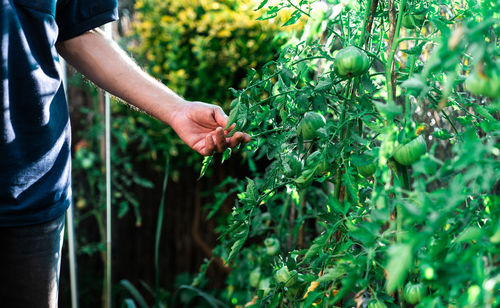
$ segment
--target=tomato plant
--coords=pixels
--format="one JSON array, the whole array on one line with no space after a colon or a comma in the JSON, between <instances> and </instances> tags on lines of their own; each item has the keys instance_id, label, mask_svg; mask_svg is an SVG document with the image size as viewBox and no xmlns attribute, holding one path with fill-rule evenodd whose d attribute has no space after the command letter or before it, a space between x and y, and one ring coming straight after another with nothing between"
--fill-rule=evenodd
<instances>
[{"instance_id":1,"label":"tomato plant","mask_svg":"<svg viewBox=\"0 0 500 308\"><path fill-rule=\"evenodd\" d=\"M226 222L216 254L234 269L227 279L229 285L239 287L238 303L256 307L351 307L355 306L382 307L418 303L423 307L439 307L477 305L488 307L500 304L500 295L494 290L499 286L500 198L499 194L500 154L500 99L481 90L470 96L466 79L476 70L484 72L491 82L497 72L499 17L499 4L494 1L456 3L452 1L372 1L319 1L310 6L304 1L279 1L270 6L264 0L259 9L264 12L260 19L272 18L282 8L296 9L289 24L309 15L304 34L288 43L278 57L257 71L249 70L247 87L234 90L230 122L253 135L252 141L243 148L249 164L259 162L263 167L245 181L237 204ZM269 293L263 295L246 286L245 269L242 264L261 268L270 278ZM274 238L280 245L276 253L261 255L270 245L256 245L264 238ZM293 287L284 285L285 268L296 272L298 279ZM268 212L272 220L264 228L259 217ZM414 27L405 28L404 17L413 16Z\"/></svg>"}]
</instances>

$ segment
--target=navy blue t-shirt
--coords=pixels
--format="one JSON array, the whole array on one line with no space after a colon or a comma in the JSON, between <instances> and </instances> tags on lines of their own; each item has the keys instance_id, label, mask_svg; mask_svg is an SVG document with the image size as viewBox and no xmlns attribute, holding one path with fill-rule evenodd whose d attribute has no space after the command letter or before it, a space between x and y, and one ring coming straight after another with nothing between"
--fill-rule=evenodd
<instances>
[{"instance_id":1,"label":"navy blue t-shirt","mask_svg":"<svg viewBox=\"0 0 500 308\"><path fill-rule=\"evenodd\" d=\"M70 204L71 186L70 124L67 105L61 80L61 69L55 43L72 38L106 23L117 19L117 0L2 0L0 19L2 31L0 52L2 61L0 94L2 98L0 109L0 226L17 226L41 223L54 219L63 214Z\"/></svg>"}]
</instances>

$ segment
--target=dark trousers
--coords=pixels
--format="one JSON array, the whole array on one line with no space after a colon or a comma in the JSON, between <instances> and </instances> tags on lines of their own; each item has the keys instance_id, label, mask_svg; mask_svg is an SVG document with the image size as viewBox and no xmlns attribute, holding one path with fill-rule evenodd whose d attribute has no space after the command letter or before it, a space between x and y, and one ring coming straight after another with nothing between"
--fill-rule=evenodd
<instances>
[{"instance_id":1,"label":"dark trousers","mask_svg":"<svg viewBox=\"0 0 500 308\"><path fill-rule=\"evenodd\" d=\"M0 227L0 308L57 308L58 288L61 254L64 232L64 214L60 217L47 223L20 227Z\"/></svg>"}]
</instances>

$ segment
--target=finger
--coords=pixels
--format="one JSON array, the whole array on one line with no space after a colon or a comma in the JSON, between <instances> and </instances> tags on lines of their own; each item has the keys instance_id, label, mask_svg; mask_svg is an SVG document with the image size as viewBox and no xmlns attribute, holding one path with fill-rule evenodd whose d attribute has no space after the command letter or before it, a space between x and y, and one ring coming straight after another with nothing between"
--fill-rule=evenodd
<instances>
[{"instance_id":1,"label":"finger","mask_svg":"<svg viewBox=\"0 0 500 308\"><path fill-rule=\"evenodd\" d=\"M233 123L229 128L224 131L225 135L226 135L230 132L236 127L236 123Z\"/></svg>"},{"instance_id":2,"label":"finger","mask_svg":"<svg viewBox=\"0 0 500 308\"><path fill-rule=\"evenodd\" d=\"M205 140L205 147L202 154L202 152L199 153L205 156L212 155L215 149L215 144L210 134L207 134Z\"/></svg>"},{"instance_id":3,"label":"finger","mask_svg":"<svg viewBox=\"0 0 500 308\"><path fill-rule=\"evenodd\" d=\"M214 108L214 118L217 124L222 127L226 127L227 123L228 116L226 115L221 107L217 106L215 107Z\"/></svg>"},{"instance_id":4,"label":"finger","mask_svg":"<svg viewBox=\"0 0 500 308\"><path fill-rule=\"evenodd\" d=\"M218 152L222 152L227 148L226 139L224 133L224 131L222 127L218 127L215 132L214 139L215 137L215 145L217 149Z\"/></svg>"},{"instance_id":5,"label":"finger","mask_svg":"<svg viewBox=\"0 0 500 308\"><path fill-rule=\"evenodd\" d=\"M241 143L246 143L250 141L251 139L251 138L248 134L240 132L236 132L231 138L228 138L228 141L227 141L230 147L232 148L236 146Z\"/></svg>"}]
</instances>

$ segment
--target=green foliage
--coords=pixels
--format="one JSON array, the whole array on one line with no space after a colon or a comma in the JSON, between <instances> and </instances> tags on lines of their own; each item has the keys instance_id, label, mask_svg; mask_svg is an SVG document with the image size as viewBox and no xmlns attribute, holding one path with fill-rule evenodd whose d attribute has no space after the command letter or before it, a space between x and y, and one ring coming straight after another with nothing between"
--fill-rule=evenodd
<instances>
[{"instance_id":1,"label":"green foliage","mask_svg":"<svg viewBox=\"0 0 500 308\"><path fill-rule=\"evenodd\" d=\"M319 20L309 20L315 30L286 47L276 60L249 74L247 87L235 91L231 114L236 127L254 136L247 148L249 156L266 161L266 169L248 181L226 225L222 226L221 245L213 252L232 266L222 298L235 303L257 307L312 307L352 306L387 307L405 304L404 287L409 281L423 287L419 307L477 306L492 307L500 304L499 284L500 222L500 98L491 95L477 96L464 90L465 77L478 66L489 66L492 71L499 56L500 4L496 1L467 1L458 6L455 1L402 1L395 1L394 16L389 18L387 3L380 1L375 11L370 11L372 1L349 2L329 1L328 5L309 7L307 1L275 1L271 6L262 1L263 19L272 18L283 7L294 7L299 14L315 16L314 9L324 9ZM334 59L340 48L354 45L369 56L370 68L357 77L346 79L335 72ZM305 138L299 131L300 123L308 112L321 113L327 122L312 138ZM401 28L403 17L420 9L417 4L427 7L426 19L410 29ZM265 292L248 283L249 274L258 266L261 279L268 278L270 289ZM406 145L418 141L416 155L400 161L393 155ZM284 284L280 270L286 267L287 271L297 273L293 286ZM280 249L276 255L265 253L270 238L278 240ZM360 173L359 168L375 162L374 175Z\"/></svg>"},{"instance_id":2,"label":"green foliage","mask_svg":"<svg viewBox=\"0 0 500 308\"><path fill-rule=\"evenodd\" d=\"M264 23L256 21L255 3L249 0L227 1L199 0L186 2L169 0L139 0L135 6L137 13L134 29L138 40L137 45L131 49L144 64L149 73L158 78L176 92L189 99L226 104L230 99L230 93L227 89L231 87L236 88L244 86L247 69L260 66L271 60L285 40L287 35L273 23Z\"/></svg>"}]
</instances>

